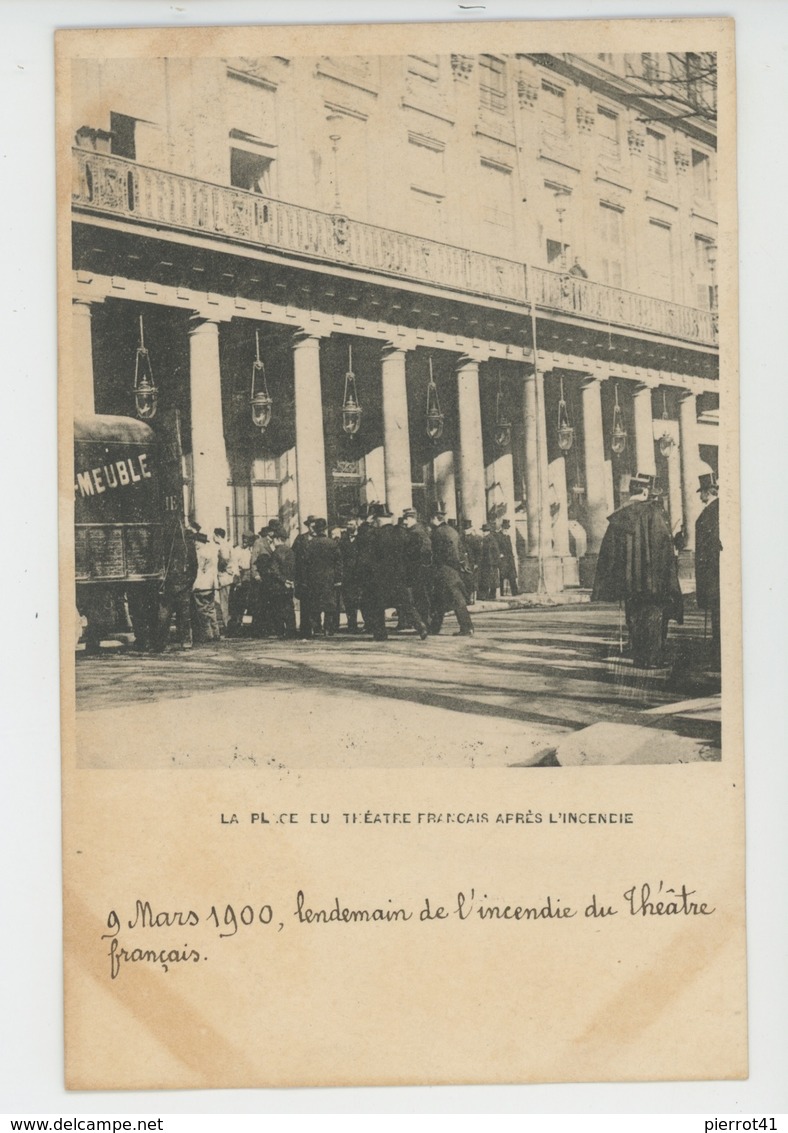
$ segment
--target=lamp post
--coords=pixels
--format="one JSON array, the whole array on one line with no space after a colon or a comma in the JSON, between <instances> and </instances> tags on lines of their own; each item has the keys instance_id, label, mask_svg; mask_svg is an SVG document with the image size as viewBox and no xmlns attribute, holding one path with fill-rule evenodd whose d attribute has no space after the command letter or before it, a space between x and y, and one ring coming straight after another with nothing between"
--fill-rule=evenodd
<instances>
[{"instance_id":1,"label":"lamp post","mask_svg":"<svg viewBox=\"0 0 788 1133\"><path fill-rule=\"evenodd\" d=\"M338 214L342 211L341 206L339 180L339 169L338 154L339 144L341 140L341 134L337 132L333 132L329 136L332 145L333 161L334 183L334 212ZM326 120L332 125L341 121L342 116L338 114L330 114Z\"/></svg>"},{"instance_id":2,"label":"lamp post","mask_svg":"<svg viewBox=\"0 0 788 1133\"><path fill-rule=\"evenodd\" d=\"M566 207L565 200L568 194L565 190L557 190L555 193L556 210L559 226L560 260L561 270L564 274L567 270L566 251L566 247L564 239L564 216L566 212Z\"/></svg>"},{"instance_id":3,"label":"lamp post","mask_svg":"<svg viewBox=\"0 0 788 1133\"><path fill-rule=\"evenodd\" d=\"M713 243L708 245L707 250L707 261L709 268L711 280L709 303L715 335L718 333L718 307L716 277L717 253L717 246Z\"/></svg>"}]
</instances>

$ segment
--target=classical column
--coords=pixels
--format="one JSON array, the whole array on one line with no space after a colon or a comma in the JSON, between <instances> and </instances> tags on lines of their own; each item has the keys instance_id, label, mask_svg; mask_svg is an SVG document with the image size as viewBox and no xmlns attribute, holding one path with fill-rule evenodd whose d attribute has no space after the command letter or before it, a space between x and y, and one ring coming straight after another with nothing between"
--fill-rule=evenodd
<instances>
[{"instance_id":1,"label":"classical column","mask_svg":"<svg viewBox=\"0 0 788 1133\"><path fill-rule=\"evenodd\" d=\"M587 556L596 556L607 527L608 504L605 486L605 463L601 400L601 384L595 377L587 376L581 384L583 431L584 469L586 485L587 543Z\"/></svg>"},{"instance_id":2,"label":"classical column","mask_svg":"<svg viewBox=\"0 0 788 1133\"><path fill-rule=\"evenodd\" d=\"M411 464L406 377L406 353L402 349L386 346L382 354L382 406L385 464L385 484L386 502L395 516L399 516L404 508L412 507Z\"/></svg>"},{"instance_id":3,"label":"classical column","mask_svg":"<svg viewBox=\"0 0 788 1133\"><path fill-rule=\"evenodd\" d=\"M96 414L95 403L92 341L92 323L91 302L75 298L72 302L72 364L73 386L73 407L75 416L82 416Z\"/></svg>"},{"instance_id":4,"label":"classical column","mask_svg":"<svg viewBox=\"0 0 788 1133\"><path fill-rule=\"evenodd\" d=\"M477 361L463 357L457 368L459 432L459 475L463 517L471 520L475 527L480 527L486 520L485 480L480 400L479 395L479 367Z\"/></svg>"},{"instance_id":5,"label":"classical column","mask_svg":"<svg viewBox=\"0 0 788 1133\"><path fill-rule=\"evenodd\" d=\"M293 347L295 403L296 464L297 469L299 518L302 524L308 514L326 518L327 510L326 477L320 368L320 339L306 334L295 336Z\"/></svg>"},{"instance_id":6,"label":"classical column","mask_svg":"<svg viewBox=\"0 0 788 1133\"><path fill-rule=\"evenodd\" d=\"M699 466L700 462L698 441L696 396L689 391L683 391L679 404L679 445L680 451L683 522L685 534L685 550L695 551L695 523L703 506L698 492L699 482Z\"/></svg>"},{"instance_id":7,"label":"classical column","mask_svg":"<svg viewBox=\"0 0 788 1133\"><path fill-rule=\"evenodd\" d=\"M189 332L190 371L191 431L193 462L193 509L195 517L205 532L210 533L216 526L227 527L230 499L229 472L223 427L220 363L219 356L219 327L216 321L197 316L190 321Z\"/></svg>"},{"instance_id":8,"label":"classical column","mask_svg":"<svg viewBox=\"0 0 788 1133\"><path fill-rule=\"evenodd\" d=\"M549 487L549 473L544 394L544 375L538 371L526 374L524 388L525 476L526 504L528 531L528 552L521 576L524 590L534 592L544 589L552 592L562 589L563 583L561 561L555 554L553 545Z\"/></svg>"},{"instance_id":9,"label":"classical column","mask_svg":"<svg viewBox=\"0 0 788 1133\"><path fill-rule=\"evenodd\" d=\"M634 386L633 397L634 421L634 435L636 466L636 472L656 476L656 467L651 387L642 383L638 383Z\"/></svg>"}]
</instances>

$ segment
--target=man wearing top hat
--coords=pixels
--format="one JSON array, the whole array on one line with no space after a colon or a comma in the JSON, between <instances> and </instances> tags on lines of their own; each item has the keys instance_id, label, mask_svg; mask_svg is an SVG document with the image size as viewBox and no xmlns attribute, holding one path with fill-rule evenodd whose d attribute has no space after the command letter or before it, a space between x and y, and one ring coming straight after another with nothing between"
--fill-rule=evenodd
<instances>
[{"instance_id":1,"label":"man wearing top hat","mask_svg":"<svg viewBox=\"0 0 788 1133\"><path fill-rule=\"evenodd\" d=\"M362 580L360 568L360 550L363 540L359 540L360 517L354 512L349 516L345 529L340 538L339 543L342 560L342 581L341 594L346 616L348 633L355 634L359 632L358 615L362 598Z\"/></svg>"},{"instance_id":2,"label":"man wearing top hat","mask_svg":"<svg viewBox=\"0 0 788 1133\"><path fill-rule=\"evenodd\" d=\"M663 666L668 622L671 618L681 624L683 620L683 604L671 531L663 509L652 495L654 476L639 474L630 479L630 501L612 514L600 548L591 601L624 601L633 665L644 670Z\"/></svg>"},{"instance_id":3,"label":"man wearing top hat","mask_svg":"<svg viewBox=\"0 0 788 1133\"><path fill-rule=\"evenodd\" d=\"M700 474L698 491L705 506L696 521L695 530L695 568L697 605L711 614L712 643L716 660L720 655L720 550L718 480L715 472Z\"/></svg>"},{"instance_id":4,"label":"man wearing top hat","mask_svg":"<svg viewBox=\"0 0 788 1133\"><path fill-rule=\"evenodd\" d=\"M459 635L472 636L474 632L472 622L467 609L467 595L462 581L463 563L458 531L446 522L446 511L439 505L434 511L431 520L431 533L435 587L434 592L434 604L430 632L434 634L440 633L445 613L450 610L454 610L459 626Z\"/></svg>"},{"instance_id":5,"label":"man wearing top hat","mask_svg":"<svg viewBox=\"0 0 788 1133\"><path fill-rule=\"evenodd\" d=\"M494 533L499 548L500 558L500 574L501 594L503 595L504 584L508 582L511 596L516 596L519 592L517 577L517 568L512 540L510 532L511 524L509 519L502 519L501 528Z\"/></svg>"}]
</instances>

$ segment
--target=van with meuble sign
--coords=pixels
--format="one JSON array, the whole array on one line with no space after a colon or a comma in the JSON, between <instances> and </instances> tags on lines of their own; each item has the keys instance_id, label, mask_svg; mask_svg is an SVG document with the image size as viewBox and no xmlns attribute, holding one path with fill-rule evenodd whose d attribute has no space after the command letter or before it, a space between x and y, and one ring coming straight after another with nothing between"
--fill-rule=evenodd
<instances>
[{"instance_id":1,"label":"van with meuble sign","mask_svg":"<svg viewBox=\"0 0 788 1133\"><path fill-rule=\"evenodd\" d=\"M141 645L154 629L158 588L164 574L163 556L165 517L160 490L159 444L152 428L139 420L118 416L101 415L75 419L74 435L74 507L76 603L86 650L97 651L103 635L133 634Z\"/></svg>"}]
</instances>

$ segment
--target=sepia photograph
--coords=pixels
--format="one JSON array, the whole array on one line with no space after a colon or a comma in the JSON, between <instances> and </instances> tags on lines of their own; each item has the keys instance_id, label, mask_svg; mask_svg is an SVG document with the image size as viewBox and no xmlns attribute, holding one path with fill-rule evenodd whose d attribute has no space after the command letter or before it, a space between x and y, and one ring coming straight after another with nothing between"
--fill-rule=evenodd
<instances>
[{"instance_id":1,"label":"sepia photograph","mask_svg":"<svg viewBox=\"0 0 788 1133\"><path fill-rule=\"evenodd\" d=\"M65 1082L72 1091L741 1080L748 1070L741 709L734 53L731 20L682 20L97 29L57 33L60 540Z\"/></svg>"},{"instance_id":2,"label":"sepia photograph","mask_svg":"<svg viewBox=\"0 0 788 1133\"><path fill-rule=\"evenodd\" d=\"M478 50L454 49L448 24L439 37L411 36L413 54L362 54L338 40L333 53L210 54L206 39L193 54L151 42L144 54L78 52L60 65L65 124L60 173L68 183L69 329L65 356L73 408L73 597L77 764L85 768L221 768L285 763L289 768L514 768L714 762L722 760L721 518L733 523L737 496L721 433L734 438L738 409L732 375L720 382L719 255L735 258L735 239L718 226L717 130L718 54L687 30L687 50L504 52L478 29ZM729 586L737 587L736 548L728 545Z\"/></svg>"}]
</instances>

